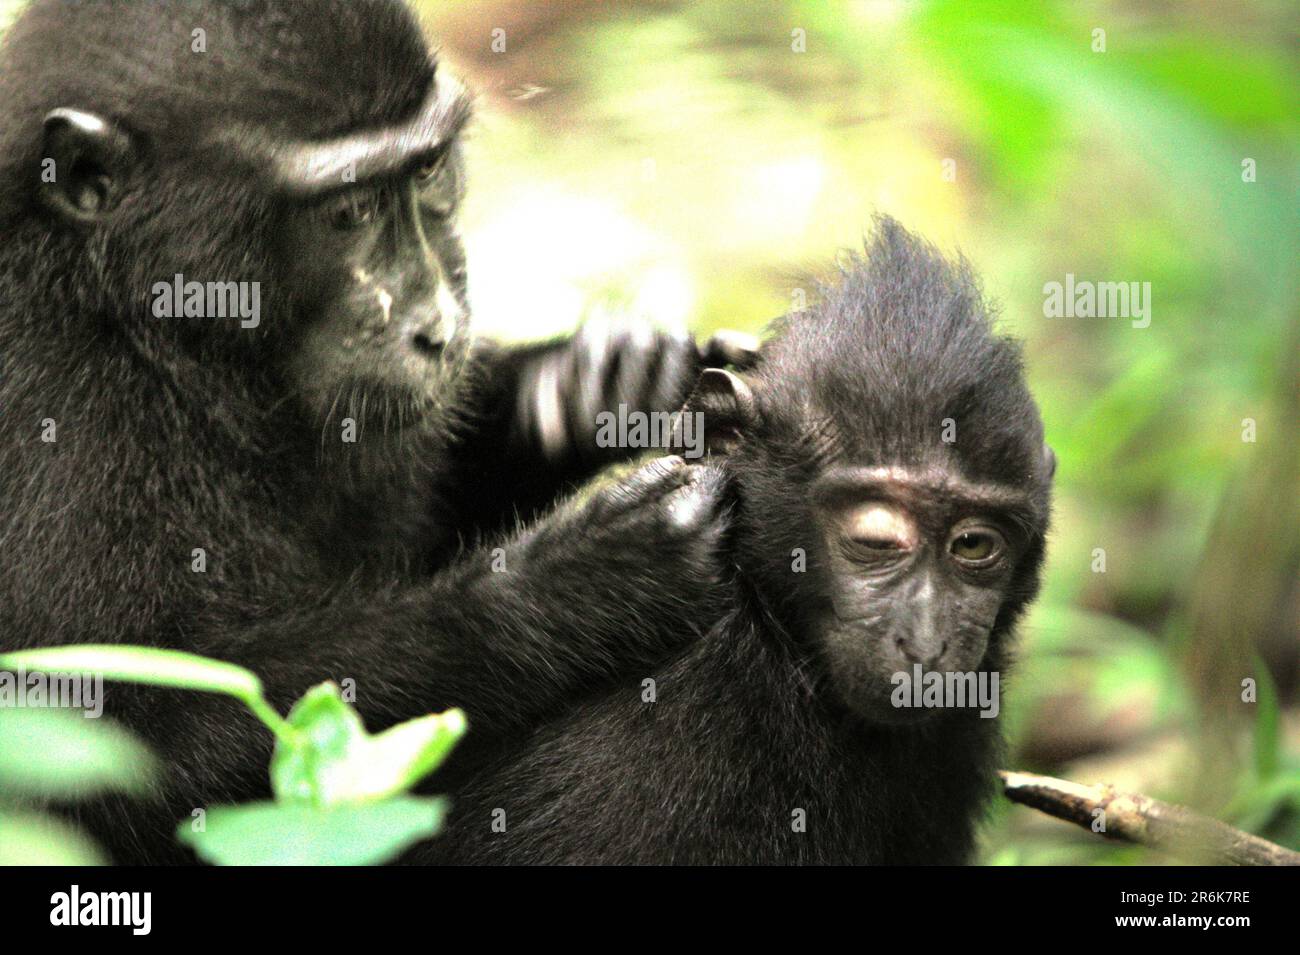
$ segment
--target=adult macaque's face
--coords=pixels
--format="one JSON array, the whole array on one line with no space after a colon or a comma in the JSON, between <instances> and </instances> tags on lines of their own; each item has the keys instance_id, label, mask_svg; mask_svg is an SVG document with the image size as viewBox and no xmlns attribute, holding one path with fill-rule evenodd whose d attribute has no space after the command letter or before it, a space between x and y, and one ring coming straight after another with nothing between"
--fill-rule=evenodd
<instances>
[{"instance_id":1,"label":"adult macaque's face","mask_svg":"<svg viewBox=\"0 0 1300 955\"><path fill-rule=\"evenodd\" d=\"M211 16L228 32L267 17L285 37L300 29L302 43L235 43L218 57L182 56L166 61L171 79L125 89L105 102L150 102L131 123L109 110L88 110L84 91L45 110L41 154L61 173L40 182L35 193L47 213L64 223L60 236L100 235L126 265L94 288L120 316L148 315L134 335L142 341L173 337L201 361L229 357L254 374L268 367L312 413L368 420L385 430L433 418L439 407L458 400L457 375L468 347L464 259L454 223L464 186L459 137L471 111L463 86L438 65L410 14L397 4L380 4L350 23L346 43L332 31L316 31L317 14L295 3L272 12L215 3ZM111 33L132 38L149 23L188 23L188 4L128 4L113 8ZM138 81L136 62L108 41L80 52L105 75ZM103 19L103 11L50 3L16 24L17 33L46 29L47 17ZM181 311L165 298L175 275L175 286L210 286L198 308ZM251 306L239 323L217 323L230 288L245 293ZM336 64L310 51L312 42L331 52L347 51ZM172 88L170 105L155 101L159 90ZM284 96L283 113L268 100ZM260 347L273 352L262 365ZM248 59L238 70L232 56Z\"/></svg>"},{"instance_id":2,"label":"adult macaque's face","mask_svg":"<svg viewBox=\"0 0 1300 955\"><path fill-rule=\"evenodd\" d=\"M461 192L460 156L456 141L414 159L411 165L395 175L290 204L284 229L282 252L302 338L288 366L298 388L314 411L327 415L343 395L362 394L379 400L351 403L356 411L383 414L385 424L395 425L418 416L436 396L447 394L448 377L459 369L468 338L463 252L454 225Z\"/></svg>"}]
</instances>

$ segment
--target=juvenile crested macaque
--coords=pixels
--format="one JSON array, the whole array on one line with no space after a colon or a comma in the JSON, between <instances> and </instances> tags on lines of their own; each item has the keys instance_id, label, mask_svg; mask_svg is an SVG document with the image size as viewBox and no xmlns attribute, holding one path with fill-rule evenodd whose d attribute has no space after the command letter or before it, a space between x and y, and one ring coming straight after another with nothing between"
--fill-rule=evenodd
<instances>
[{"instance_id":1,"label":"juvenile crested macaque","mask_svg":"<svg viewBox=\"0 0 1300 955\"><path fill-rule=\"evenodd\" d=\"M782 320L747 380L723 371L705 371L686 411L702 411L713 452L707 480L719 482L731 509L727 548L734 571L720 620L703 638L639 679L581 702L457 790L451 829L421 849L426 859L464 863L963 863L970 857L977 823L992 785L999 749L999 724L972 700L938 707L900 707L900 674L969 674L985 681L1008 666L1012 626L1037 591L1054 465L1015 343L994 334L973 274L886 218L866 251L818 306Z\"/></svg>"}]
</instances>

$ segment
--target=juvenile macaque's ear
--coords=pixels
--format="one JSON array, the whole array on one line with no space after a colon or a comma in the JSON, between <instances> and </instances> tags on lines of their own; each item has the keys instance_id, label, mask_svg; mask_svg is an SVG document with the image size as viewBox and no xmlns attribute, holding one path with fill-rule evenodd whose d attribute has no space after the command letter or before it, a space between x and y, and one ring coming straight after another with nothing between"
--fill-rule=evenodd
<instances>
[{"instance_id":1,"label":"juvenile macaque's ear","mask_svg":"<svg viewBox=\"0 0 1300 955\"><path fill-rule=\"evenodd\" d=\"M1056 471L1057 463L1057 459L1053 450L1045 443L1043 446L1043 454L1047 469L1049 479L1053 478Z\"/></svg>"},{"instance_id":2,"label":"juvenile macaque's ear","mask_svg":"<svg viewBox=\"0 0 1300 955\"><path fill-rule=\"evenodd\" d=\"M740 445L747 430L758 421L759 415L756 399L749 385L735 374L718 368L706 368L701 374L693 391L686 403L677 423L677 437L686 432L702 436L704 448L714 453L728 453Z\"/></svg>"}]
</instances>

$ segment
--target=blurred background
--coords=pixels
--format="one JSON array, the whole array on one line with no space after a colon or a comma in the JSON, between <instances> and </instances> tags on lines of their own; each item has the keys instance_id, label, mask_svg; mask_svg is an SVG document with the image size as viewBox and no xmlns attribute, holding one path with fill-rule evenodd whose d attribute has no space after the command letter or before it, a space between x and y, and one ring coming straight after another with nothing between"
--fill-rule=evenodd
<instances>
[{"instance_id":1,"label":"blurred background","mask_svg":"<svg viewBox=\"0 0 1300 955\"><path fill-rule=\"evenodd\" d=\"M1022 631L1022 658L1006 696L1013 741L1008 766L1120 786L1192 805L1294 848L1300 847L1300 184L1300 10L1294 2L921 2L917 0L694 2L504 2L416 3L449 64L478 92L478 112L469 141L470 190L465 216L473 302L480 329L507 339L546 338L597 314L636 315L706 333L721 326L759 331L861 239L875 211L887 213L973 263L1001 309L1003 329L1025 339L1028 367L1059 462L1058 503L1044 594ZM1020 807L1000 804L985 839L985 863L1160 863L1158 855L1108 842ZM1074 281L1150 283L1150 318L1045 317L1045 283L1063 283Z\"/></svg>"},{"instance_id":2,"label":"blurred background","mask_svg":"<svg viewBox=\"0 0 1300 955\"><path fill-rule=\"evenodd\" d=\"M1300 7L1292 0L1151 0L996 3L983 0L750 0L738 2L415 0L447 63L477 91L478 109L469 140L470 191L464 216L474 308L482 331L511 340L548 337L605 313L686 325L702 336L722 326L760 332L770 318L801 304L809 274L824 274L882 212L972 262L1001 311L1003 329L1025 340L1028 369L1059 461L1056 516L1043 595L1021 630L1022 653L1002 711L1012 736L1006 766L1127 788L1189 805L1288 846L1300 849L1300 68ZM49 740L41 745L0 745L0 778L21 782L40 763L41 783L62 792L101 778L130 789L121 772L148 759L129 739L95 736L72 716L57 731L10 730L9 741ZM1169 858L1115 843L999 799L983 841L982 862L993 864L1165 863ZM1149 311L1141 318L1049 317L1044 286L1080 282L1150 283ZM49 819L0 813L0 861L89 861L101 856ZM16 4L0 0L0 29Z\"/></svg>"}]
</instances>

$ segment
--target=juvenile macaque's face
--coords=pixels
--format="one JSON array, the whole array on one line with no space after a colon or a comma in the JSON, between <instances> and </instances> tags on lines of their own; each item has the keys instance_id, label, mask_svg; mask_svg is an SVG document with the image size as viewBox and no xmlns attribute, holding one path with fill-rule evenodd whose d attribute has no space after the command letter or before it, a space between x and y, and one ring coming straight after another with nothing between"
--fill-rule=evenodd
<instances>
[{"instance_id":1,"label":"juvenile macaque's face","mask_svg":"<svg viewBox=\"0 0 1300 955\"><path fill-rule=\"evenodd\" d=\"M739 569L770 598L770 605L816 653L837 699L868 722L895 723L932 717L935 707L896 705L897 676L984 672L1003 658L989 648L1036 591L1055 463L1012 348L990 337L980 318L958 327L970 336L965 354L951 354L942 335L921 349L904 342L898 330L908 315L868 316L842 302L821 315L802 316L766 352L752 381L715 368L704 372L687 408L703 411L709 449L725 454L741 500L736 553ZM788 573L788 555L809 546L809 531L816 531L806 577ZM893 297L853 286L841 292L863 308ZM932 427L950 419L963 437L952 444ZM974 359L987 373L973 376L966 365ZM935 319L932 326L953 334L953 324ZM929 324L912 329L917 336L934 334Z\"/></svg>"},{"instance_id":2,"label":"juvenile macaque's face","mask_svg":"<svg viewBox=\"0 0 1300 955\"><path fill-rule=\"evenodd\" d=\"M941 470L911 471L901 468L836 468L816 483L814 500L830 573L829 610L817 626L832 683L843 703L869 720L889 723L932 715L933 709L894 707L891 702L897 672L912 674L919 663L924 672L978 671L988 650L990 634L1007 597L1014 571L1028 544L1028 501L1014 488L971 485Z\"/></svg>"}]
</instances>

